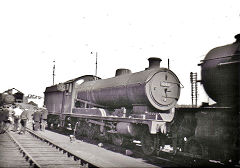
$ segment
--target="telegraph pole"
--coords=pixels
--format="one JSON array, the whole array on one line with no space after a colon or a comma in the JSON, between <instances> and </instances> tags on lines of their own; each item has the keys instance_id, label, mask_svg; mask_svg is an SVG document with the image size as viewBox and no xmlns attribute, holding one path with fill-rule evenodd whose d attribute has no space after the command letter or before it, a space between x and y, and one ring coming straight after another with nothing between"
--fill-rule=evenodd
<instances>
[{"instance_id":1,"label":"telegraph pole","mask_svg":"<svg viewBox=\"0 0 240 168\"><path fill-rule=\"evenodd\" d=\"M53 62L53 86L54 84L55 72L55 59Z\"/></svg>"},{"instance_id":2,"label":"telegraph pole","mask_svg":"<svg viewBox=\"0 0 240 168\"><path fill-rule=\"evenodd\" d=\"M97 51L96 53L96 67L95 72L95 76L97 76Z\"/></svg>"},{"instance_id":3,"label":"telegraph pole","mask_svg":"<svg viewBox=\"0 0 240 168\"><path fill-rule=\"evenodd\" d=\"M97 76L97 55L98 53L96 51L95 55L96 53L95 57L96 55L96 59L95 66L96 64L95 71L95 76ZM90 53L93 54L93 52Z\"/></svg>"},{"instance_id":4,"label":"telegraph pole","mask_svg":"<svg viewBox=\"0 0 240 168\"><path fill-rule=\"evenodd\" d=\"M168 57L168 69L170 69L170 61Z\"/></svg>"}]
</instances>

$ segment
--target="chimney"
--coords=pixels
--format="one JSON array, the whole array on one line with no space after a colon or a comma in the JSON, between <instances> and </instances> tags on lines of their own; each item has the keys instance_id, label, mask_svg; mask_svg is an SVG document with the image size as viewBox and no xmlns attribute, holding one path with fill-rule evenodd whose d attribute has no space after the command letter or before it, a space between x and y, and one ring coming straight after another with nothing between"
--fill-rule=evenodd
<instances>
[{"instance_id":1,"label":"chimney","mask_svg":"<svg viewBox=\"0 0 240 168\"><path fill-rule=\"evenodd\" d=\"M116 76L127 74L131 73L131 70L127 69L120 68L122 69L117 69L115 75Z\"/></svg>"},{"instance_id":2,"label":"chimney","mask_svg":"<svg viewBox=\"0 0 240 168\"><path fill-rule=\"evenodd\" d=\"M149 65L148 69L157 68L161 67L160 66L160 62L163 61L159 58L155 57L151 57L147 60L149 61Z\"/></svg>"}]
</instances>

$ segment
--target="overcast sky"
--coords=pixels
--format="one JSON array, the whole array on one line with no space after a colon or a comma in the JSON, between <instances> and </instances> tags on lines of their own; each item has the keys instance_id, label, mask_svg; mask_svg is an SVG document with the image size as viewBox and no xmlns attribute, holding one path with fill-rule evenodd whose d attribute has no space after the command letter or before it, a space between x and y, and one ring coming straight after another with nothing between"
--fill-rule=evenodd
<instances>
[{"instance_id":1,"label":"overcast sky","mask_svg":"<svg viewBox=\"0 0 240 168\"><path fill-rule=\"evenodd\" d=\"M26 94L32 94L43 96L46 86L52 85L52 76L53 60L56 60L55 83L58 83L87 74L95 74L95 52L98 52L98 76L102 78L108 78L114 76L116 68L127 68L135 72L143 70L148 66L147 58L152 57L159 57L163 60L161 66L167 68L167 59L170 58L170 69L176 73L184 87L181 93L179 104L191 104L189 72L200 72L197 64L202 60L209 50L215 47L235 42L234 35L240 33L240 0L201 0L197 1L191 0L103 0L41 0L37 1L31 0L27 1L23 0L18 0L14 1L10 0L0 0L0 51L1 63L0 67L1 77L0 92L14 87ZM203 102L207 98L201 94L200 97Z\"/></svg>"}]
</instances>

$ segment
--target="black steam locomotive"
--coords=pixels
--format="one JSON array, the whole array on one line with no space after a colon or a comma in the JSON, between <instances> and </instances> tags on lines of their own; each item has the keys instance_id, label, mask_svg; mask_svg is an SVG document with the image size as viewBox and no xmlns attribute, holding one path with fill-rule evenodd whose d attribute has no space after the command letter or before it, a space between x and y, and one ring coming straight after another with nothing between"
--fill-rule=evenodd
<instances>
[{"instance_id":1,"label":"black steam locomotive","mask_svg":"<svg viewBox=\"0 0 240 168\"><path fill-rule=\"evenodd\" d=\"M18 102L19 103L23 102L24 96L24 94L18 90L14 88L10 89L9 89L5 91L2 93L0 93L0 107L6 105L8 105L13 104Z\"/></svg>"},{"instance_id":2,"label":"black steam locomotive","mask_svg":"<svg viewBox=\"0 0 240 168\"><path fill-rule=\"evenodd\" d=\"M200 65L202 70L202 77L201 82L209 96L218 103L212 105L204 104L199 107L181 107L176 105L180 95L181 84L176 75L170 70L166 68L160 68L161 59L157 58L149 58L149 67L143 71L134 73L127 69L117 69L115 78L101 79L95 76L88 75L73 79L60 84L47 87L44 93L45 97L44 103L49 111L48 120L49 127L56 127L71 128L78 135L84 135L90 138L102 138L110 140L117 145L123 145L126 141L140 140L143 152L147 155L151 155L159 151L167 151L166 148L170 146L169 152L189 155L193 157L197 157L209 159L217 159L223 161L232 161L238 160L239 144L239 74L240 43L239 39L240 35L237 35L235 43L225 46L216 48L210 51Z\"/></svg>"},{"instance_id":3,"label":"black steam locomotive","mask_svg":"<svg viewBox=\"0 0 240 168\"><path fill-rule=\"evenodd\" d=\"M11 121L10 116L12 115L8 108L8 107L12 106L16 103L22 103L24 99L24 94L16 89L14 88L6 90L2 93L0 93L0 134L1 134L8 130L10 126Z\"/></svg>"}]
</instances>

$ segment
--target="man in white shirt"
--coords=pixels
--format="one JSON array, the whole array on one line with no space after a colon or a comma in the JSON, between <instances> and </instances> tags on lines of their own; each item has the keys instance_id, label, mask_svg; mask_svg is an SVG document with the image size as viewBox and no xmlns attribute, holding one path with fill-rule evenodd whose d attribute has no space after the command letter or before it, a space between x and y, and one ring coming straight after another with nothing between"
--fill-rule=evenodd
<instances>
[{"instance_id":1,"label":"man in white shirt","mask_svg":"<svg viewBox=\"0 0 240 168\"><path fill-rule=\"evenodd\" d=\"M23 111L20 107L20 105L17 105L15 109L14 110L14 131L18 131L20 123L20 115L21 115Z\"/></svg>"}]
</instances>

